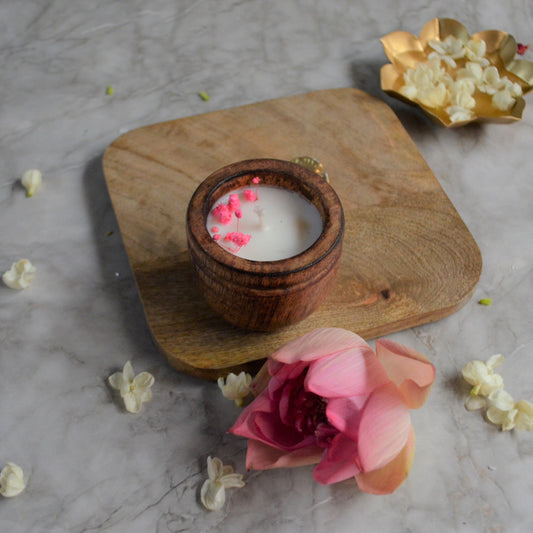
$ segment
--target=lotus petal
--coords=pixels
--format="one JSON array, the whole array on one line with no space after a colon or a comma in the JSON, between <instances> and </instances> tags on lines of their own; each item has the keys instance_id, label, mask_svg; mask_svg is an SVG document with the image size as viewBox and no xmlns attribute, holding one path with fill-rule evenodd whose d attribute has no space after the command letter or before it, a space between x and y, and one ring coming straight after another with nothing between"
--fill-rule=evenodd
<instances>
[{"instance_id":1,"label":"lotus petal","mask_svg":"<svg viewBox=\"0 0 533 533\"><path fill-rule=\"evenodd\" d=\"M304 361L312 361L328 355L334 355L354 348L368 346L368 345L361 337L350 331L340 328L319 328L289 342L273 354L271 358L279 362L287 364L291 364Z\"/></svg>"},{"instance_id":2,"label":"lotus petal","mask_svg":"<svg viewBox=\"0 0 533 533\"><path fill-rule=\"evenodd\" d=\"M314 471L314 478L318 483L325 484L330 484L338 482L351 478L360 472L356 462L357 454L357 443L343 434L339 434L333 439L331 447L327 449L327 451L322 460L317 466Z\"/></svg>"},{"instance_id":3,"label":"lotus petal","mask_svg":"<svg viewBox=\"0 0 533 533\"><path fill-rule=\"evenodd\" d=\"M362 472L367 472L381 468L394 459L406 444L411 426L409 410L402 395L392 382L376 390L370 397L364 408L359 426L358 445L358 453Z\"/></svg>"},{"instance_id":4,"label":"lotus petal","mask_svg":"<svg viewBox=\"0 0 533 533\"><path fill-rule=\"evenodd\" d=\"M367 400L367 396L356 396L349 398L338 398L329 400L326 411L327 418L330 424L353 440L356 441L359 433L359 425L364 406Z\"/></svg>"},{"instance_id":5,"label":"lotus petal","mask_svg":"<svg viewBox=\"0 0 533 533\"><path fill-rule=\"evenodd\" d=\"M392 493L404 482L410 471L414 459L415 449L415 433L411 426L407 442L400 452L392 461L381 468L370 472L356 474L355 479L360 489L365 492L377 495L383 495Z\"/></svg>"},{"instance_id":6,"label":"lotus petal","mask_svg":"<svg viewBox=\"0 0 533 533\"><path fill-rule=\"evenodd\" d=\"M295 467L318 463L324 454L324 449L318 447L313 445L288 452L274 448L256 440L249 440L248 445L246 461L246 469L262 470L274 468Z\"/></svg>"},{"instance_id":7,"label":"lotus petal","mask_svg":"<svg viewBox=\"0 0 533 533\"><path fill-rule=\"evenodd\" d=\"M343 353L315 361L310 365L305 382L306 389L322 397L329 398L347 397L368 394L378 387L388 382L389 378L374 353L369 346L362 346Z\"/></svg>"},{"instance_id":8,"label":"lotus petal","mask_svg":"<svg viewBox=\"0 0 533 533\"><path fill-rule=\"evenodd\" d=\"M409 408L415 409L421 407L425 402L429 394L435 378L435 367L431 364L427 358L415 350L389 340L384 339L376 340L376 351L378 359L385 369L389 377L398 387L404 398Z\"/></svg>"}]
</instances>

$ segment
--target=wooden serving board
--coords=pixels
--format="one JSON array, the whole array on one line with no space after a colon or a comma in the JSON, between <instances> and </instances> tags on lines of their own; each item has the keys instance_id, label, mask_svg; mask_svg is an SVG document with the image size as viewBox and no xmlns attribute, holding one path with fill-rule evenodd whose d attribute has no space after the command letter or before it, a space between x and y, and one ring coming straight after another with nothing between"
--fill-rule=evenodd
<instances>
[{"instance_id":1,"label":"wooden serving board","mask_svg":"<svg viewBox=\"0 0 533 533\"><path fill-rule=\"evenodd\" d=\"M475 241L423 158L391 109L381 101L359 90L349 88L318 91L146 126L122 135L107 148L103 158L104 175L153 337L173 367L195 376L213 380L229 371L250 370L282 344L317 327L343 327L368 339L436 320L455 312L470 298L481 272L481 255ZM343 255L335 287L317 311L301 323L273 333L248 332L226 324L208 308L194 283L186 245L185 216L190 196L201 181L218 168L239 160L268 157L287 160L308 155L322 162L343 205L346 221Z\"/></svg>"}]
</instances>

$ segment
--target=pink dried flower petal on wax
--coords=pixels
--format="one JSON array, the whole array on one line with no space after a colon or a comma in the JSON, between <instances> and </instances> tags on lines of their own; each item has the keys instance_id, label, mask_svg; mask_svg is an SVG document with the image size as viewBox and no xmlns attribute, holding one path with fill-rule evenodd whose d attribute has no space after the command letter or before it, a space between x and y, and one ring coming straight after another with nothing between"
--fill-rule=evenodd
<instances>
[{"instance_id":1,"label":"pink dried flower petal on wax","mask_svg":"<svg viewBox=\"0 0 533 533\"><path fill-rule=\"evenodd\" d=\"M241 232L230 232L228 233L227 233L224 239L225 241L229 241L235 244L240 247L247 245L251 238L251 235L248 235Z\"/></svg>"},{"instance_id":2,"label":"pink dried flower petal on wax","mask_svg":"<svg viewBox=\"0 0 533 533\"><path fill-rule=\"evenodd\" d=\"M229 208L227 204L220 204L214 208L212 212L213 215L221 224L228 225L230 224L232 217L232 213Z\"/></svg>"},{"instance_id":3,"label":"pink dried flower petal on wax","mask_svg":"<svg viewBox=\"0 0 533 533\"><path fill-rule=\"evenodd\" d=\"M286 344L269 358L266 365L270 379L264 389L265 371L260 372L261 387L250 387L258 396L241 414L229 432L248 438L247 468L261 469L316 464L314 476L319 483L330 484L354 477L361 490L376 494L389 494L402 484L410 469L414 454L414 436L409 410L423 405L434 380L434 367L424 356L411 349L391 341L376 342L379 358L360 336L340 328L320 328Z\"/></svg>"},{"instance_id":4,"label":"pink dried flower petal on wax","mask_svg":"<svg viewBox=\"0 0 533 533\"><path fill-rule=\"evenodd\" d=\"M240 207L241 203L239 199L238 194L234 193L229 195L228 205L230 212L234 213L233 212Z\"/></svg>"},{"instance_id":5,"label":"pink dried flower petal on wax","mask_svg":"<svg viewBox=\"0 0 533 533\"><path fill-rule=\"evenodd\" d=\"M529 45L525 45L521 43L518 43L517 46L517 54L522 55L524 55L529 48Z\"/></svg>"},{"instance_id":6,"label":"pink dried flower petal on wax","mask_svg":"<svg viewBox=\"0 0 533 533\"><path fill-rule=\"evenodd\" d=\"M251 190L245 190L244 193L245 199L250 202L253 202L257 200L257 195Z\"/></svg>"}]
</instances>

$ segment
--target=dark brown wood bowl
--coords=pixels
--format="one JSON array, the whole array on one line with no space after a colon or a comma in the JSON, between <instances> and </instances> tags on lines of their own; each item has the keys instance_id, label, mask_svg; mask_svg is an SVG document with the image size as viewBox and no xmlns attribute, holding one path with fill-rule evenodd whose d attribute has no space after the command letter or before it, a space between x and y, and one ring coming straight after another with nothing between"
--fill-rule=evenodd
<instances>
[{"instance_id":1,"label":"dark brown wood bowl","mask_svg":"<svg viewBox=\"0 0 533 533\"><path fill-rule=\"evenodd\" d=\"M323 302L333 285L341 255L344 230L344 217L341 202L332 187L322 178L310 170L295 163L273 159L252 159L231 164L216 171L200 184L189 201L186 221L188 245L192 264L200 289L211 308L231 324L250 330L261 331L271 331L299 322L308 316ZM262 184L282 187L297 192L309 200L318 210L322 218L323 228L321 235L308 249L290 258L274 261L255 261L241 258L225 250L214 241L206 227L207 216L217 200L232 190L248 185L256 175L260 178Z\"/></svg>"}]
</instances>

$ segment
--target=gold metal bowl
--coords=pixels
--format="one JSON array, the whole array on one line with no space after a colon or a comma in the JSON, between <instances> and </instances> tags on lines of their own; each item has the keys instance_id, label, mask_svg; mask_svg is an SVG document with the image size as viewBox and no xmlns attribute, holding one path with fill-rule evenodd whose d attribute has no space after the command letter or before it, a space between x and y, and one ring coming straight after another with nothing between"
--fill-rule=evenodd
<instances>
[{"instance_id":1,"label":"gold metal bowl","mask_svg":"<svg viewBox=\"0 0 533 533\"><path fill-rule=\"evenodd\" d=\"M404 83L404 74L410 69L414 69L421 63L426 62L429 54L433 51L429 44L431 40L443 41L451 35L465 42L471 39L485 41L486 47L485 57L491 65L496 67L501 78L505 76L511 81L520 85L523 95L533 89L533 63L522 59L516 59L517 43L513 36L505 32L496 30L487 30L470 35L464 25L455 20L446 18L434 18L426 24L418 37L404 31L397 31L384 36L381 40L387 57L392 62L381 67L381 87L388 94L403 101L421 108L430 118L445 127L458 127L474 121L482 121L502 123L510 123L521 119L525 106L525 102L522 96L518 96L513 106L507 111L501 111L493 105L489 96L476 90L473 96L476 101L472 116L467 120L452 122L444 107L429 107L405 96L400 91ZM457 59L457 69L464 67L465 59Z\"/></svg>"}]
</instances>

